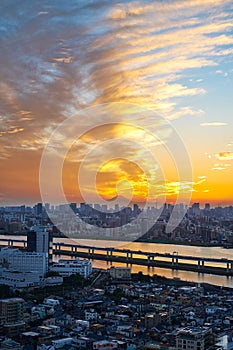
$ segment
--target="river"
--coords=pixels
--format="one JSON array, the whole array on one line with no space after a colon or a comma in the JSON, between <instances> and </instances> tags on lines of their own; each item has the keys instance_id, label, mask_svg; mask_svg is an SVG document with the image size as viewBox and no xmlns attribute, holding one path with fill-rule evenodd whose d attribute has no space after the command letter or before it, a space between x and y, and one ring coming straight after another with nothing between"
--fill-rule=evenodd
<instances>
[{"instance_id":1,"label":"river","mask_svg":"<svg viewBox=\"0 0 233 350\"><path fill-rule=\"evenodd\" d=\"M127 243L127 242L95 240L76 239L64 238L54 238L54 242L64 242L66 243L88 245L98 247L114 247L145 251L148 252L168 253L172 254L176 252L181 255L186 255L198 257L223 258L233 259L233 249L226 249L219 247L203 247L168 244L153 243L133 242ZM233 277L220 276L208 274L200 274L193 272L166 269L162 268L149 268L145 266L132 265L132 272L136 273L141 271L145 274L153 275L155 274L169 278L178 278L185 281L190 281L200 283L209 283L215 285L233 288ZM93 267L106 269L110 267L110 263L94 260L96 261L92 261ZM26 236L14 236L0 235L0 238L14 239L26 239ZM112 263L113 266L125 266L124 264L116 263ZM60 258L54 256L54 260L58 260Z\"/></svg>"}]
</instances>

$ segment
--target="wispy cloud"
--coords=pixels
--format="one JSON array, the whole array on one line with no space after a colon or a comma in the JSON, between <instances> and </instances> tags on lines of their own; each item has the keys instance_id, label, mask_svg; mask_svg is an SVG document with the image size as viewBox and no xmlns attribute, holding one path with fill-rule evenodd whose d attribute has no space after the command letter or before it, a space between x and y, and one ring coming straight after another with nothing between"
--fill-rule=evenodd
<instances>
[{"instance_id":1,"label":"wispy cloud","mask_svg":"<svg viewBox=\"0 0 233 350\"><path fill-rule=\"evenodd\" d=\"M204 126L212 126L216 127L220 126L224 126L228 125L227 123L223 122L204 122L199 125Z\"/></svg>"},{"instance_id":2,"label":"wispy cloud","mask_svg":"<svg viewBox=\"0 0 233 350\"><path fill-rule=\"evenodd\" d=\"M213 167L212 170L216 170L221 171L227 169L224 167L219 167L221 166L217 167Z\"/></svg>"},{"instance_id":3,"label":"wispy cloud","mask_svg":"<svg viewBox=\"0 0 233 350\"><path fill-rule=\"evenodd\" d=\"M191 107L180 107L177 99L187 96L193 96L206 93L205 88L199 86L201 79L188 86L180 82L180 75L184 75L187 70L209 66L218 65L219 55L224 55L228 45L232 45L233 41L231 34L232 24L228 10L231 1L202 1L144 2L132 1L113 3L102 1L95 4L89 1L77 3L73 1L56 3L48 1L30 6L19 0L14 9L1 3L2 10L10 20L2 25L2 40L8 40L1 53L1 82L1 103L2 107L1 114L7 119L15 123L15 116L24 110L31 115L21 115L21 121L31 121L25 127L24 138L30 141L32 134L35 138L35 129L38 137L51 122L58 123L66 116L85 106L112 101L137 103L157 109L166 110L166 116L171 119L176 119L186 115L195 114Z\"/></svg>"}]
</instances>

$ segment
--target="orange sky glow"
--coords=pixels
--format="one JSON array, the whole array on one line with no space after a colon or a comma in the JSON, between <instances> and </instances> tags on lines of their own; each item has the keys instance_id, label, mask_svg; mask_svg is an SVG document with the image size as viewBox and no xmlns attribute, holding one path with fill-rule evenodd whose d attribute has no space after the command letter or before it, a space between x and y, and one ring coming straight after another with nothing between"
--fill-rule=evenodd
<instances>
[{"instance_id":1,"label":"orange sky glow","mask_svg":"<svg viewBox=\"0 0 233 350\"><path fill-rule=\"evenodd\" d=\"M4 15L0 27L1 54L0 65L0 205L29 204L47 200L54 204L64 200L68 202L94 202L99 200L112 205L117 197L123 201L153 204L159 202L176 203L176 201L208 203L215 205L232 205L233 193L233 109L232 104L233 82L233 15L232 0L124 1L120 2L96 1L72 2L48 0L31 4L20 0L13 6L6 6L6 2L0 3L0 11ZM62 186L61 193L56 186ZM47 157L43 163L42 158Z\"/></svg>"}]
</instances>

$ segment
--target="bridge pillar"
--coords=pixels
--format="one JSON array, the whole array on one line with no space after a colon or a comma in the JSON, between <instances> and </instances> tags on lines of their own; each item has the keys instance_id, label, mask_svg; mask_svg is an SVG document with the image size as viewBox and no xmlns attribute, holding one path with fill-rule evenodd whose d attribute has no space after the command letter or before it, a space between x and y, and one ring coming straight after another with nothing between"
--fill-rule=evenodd
<instances>
[{"instance_id":1,"label":"bridge pillar","mask_svg":"<svg viewBox=\"0 0 233 350\"><path fill-rule=\"evenodd\" d=\"M26 246L26 242L24 240L23 245L25 249Z\"/></svg>"},{"instance_id":2,"label":"bridge pillar","mask_svg":"<svg viewBox=\"0 0 233 350\"><path fill-rule=\"evenodd\" d=\"M91 253L91 248L88 248L88 257L90 257Z\"/></svg>"},{"instance_id":3,"label":"bridge pillar","mask_svg":"<svg viewBox=\"0 0 233 350\"><path fill-rule=\"evenodd\" d=\"M202 260L202 266L204 269L204 260Z\"/></svg>"},{"instance_id":4,"label":"bridge pillar","mask_svg":"<svg viewBox=\"0 0 233 350\"><path fill-rule=\"evenodd\" d=\"M96 249L92 248L92 256L94 256L95 250Z\"/></svg>"},{"instance_id":5,"label":"bridge pillar","mask_svg":"<svg viewBox=\"0 0 233 350\"><path fill-rule=\"evenodd\" d=\"M77 254L78 248L78 247L75 247L75 251Z\"/></svg>"},{"instance_id":6,"label":"bridge pillar","mask_svg":"<svg viewBox=\"0 0 233 350\"><path fill-rule=\"evenodd\" d=\"M227 263L227 272L229 272L229 269L230 265L231 264Z\"/></svg>"},{"instance_id":7,"label":"bridge pillar","mask_svg":"<svg viewBox=\"0 0 233 350\"><path fill-rule=\"evenodd\" d=\"M174 266L174 257L172 257L172 266Z\"/></svg>"},{"instance_id":8,"label":"bridge pillar","mask_svg":"<svg viewBox=\"0 0 233 350\"><path fill-rule=\"evenodd\" d=\"M229 264L231 265L231 271L233 271L233 263Z\"/></svg>"},{"instance_id":9,"label":"bridge pillar","mask_svg":"<svg viewBox=\"0 0 233 350\"><path fill-rule=\"evenodd\" d=\"M178 258L176 258L176 265L178 265Z\"/></svg>"},{"instance_id":10,"label":"bridge pillar","mask_svg":"<svg viewBox=\"0 0 233 350\"><path fill-rule=\"evenodd\" d=\"M154 258L155 258L152 254L151 258L152 266L154 265Z\"/></svg>"},{"instance_id":11,"label":"bridge pillar","mask_svg":"<svg viewBox=\"0 0 233 350\"><path fill-rule=\"evenodd\" d=\"M112 256L112 250L113 249L109 248L107 250L107 256L111 258Z\"/></svg>"},{"instance_id":12,"label":"bridge pillar","mask_svg":"<svg viewBox=\"0 0 233 350\"><path fill-rule=\"evenodd\" d=\"M201 261L199 259L198 261L198 271L200 269L201 265Z\"/></svg>"}]
</instances>

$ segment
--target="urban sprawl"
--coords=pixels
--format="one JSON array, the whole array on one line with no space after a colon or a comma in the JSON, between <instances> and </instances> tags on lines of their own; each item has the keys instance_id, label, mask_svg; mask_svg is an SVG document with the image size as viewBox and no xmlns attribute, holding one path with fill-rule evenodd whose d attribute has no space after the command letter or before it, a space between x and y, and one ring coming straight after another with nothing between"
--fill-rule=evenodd
<instances>
[{"instance_id":1,"label":"urban sprawl","mask_svg":"<svg viewBox=\"0 0 233 350\"><path fill-rule=\"evenodd\" d=\"M129 225L129 236L133 236L134 219L141 215L138 225L146 232L140 240L154 242L162 241L186 244L213 245L231 248L233 241L233 206L212 208L208 203L202 209L197 202L189 208L184 208L180 203L177 212L186 212L179 224L172 232L167 232L166 227L174 207L166 204L161 208L153 207L141 208L136 204L131 207L122 208L117 206L113 209L82 203L78 206L74 203L56 206L39 203L32 207L22 206L0 207L0 232L3 238L12 235L26 235L27 245L17 248L8 244L2 244L0 252L0 349L44 350L67 349L125 349L129 350L144 349L196 350L215 349L233 349L233 289L184 281L177 279L168 279L156 275L150 276L141 273L132 273L130 266L111 266L106 270L93 268L91 259L70 258L53 261L53 237L65 236L66 231L70 237L79 226L72 226L72 220L62 220L63 216L75 215L78 223L85 222L85 238L92 237L93 230L98 237L98 229L105 228L109 239L114 239L116 229ZM51 220L55 217L68 224L65 232ZM152 225L150 221L159 212L158 220Z\"/></svg>"}]
</instances>

